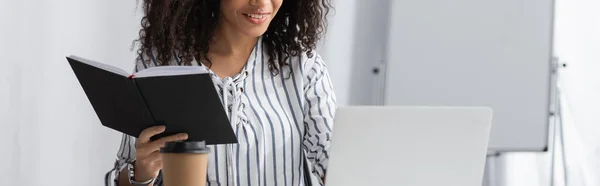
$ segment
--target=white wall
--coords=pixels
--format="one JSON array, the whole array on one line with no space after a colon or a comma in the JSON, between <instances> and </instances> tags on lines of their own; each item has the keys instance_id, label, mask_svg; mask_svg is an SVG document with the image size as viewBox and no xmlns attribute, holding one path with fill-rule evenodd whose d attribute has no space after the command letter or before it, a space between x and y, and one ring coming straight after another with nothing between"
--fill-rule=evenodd
<instances>
[{"instance_id":1,"label":"white wall","mask_svg":"<svg viewBox=\"0 0 600 186\"><path fill-rule=\"evenodd\" d=\"M598 113L600 105L600 15L599 9L600 1L588 0L557 0L557 6L556 31L555 35L556 39L555 52L560 59L568 64L562 75L563 96L565 97L563 110L567 115L565 123L565 146L568 170L569 186L585 186L600 185L600 117Z\"/></svg>"},{"instance_id":2,"label":"white wall","mask_svg":"<svg viewBox=\"0 0 600 186\"><path fill-rule=\"evenodd\" d=\"M0 85L0 122L2 126L0 138L0 145L4 149L0 155L0 173L3 177L0 181L0 185L20 185L27 186L50 185L104 185L104 173L112 167L121 136L101 126L65 58L69 54L79 55L115 65L131 71L134 54L128 50L137 33L138 18L135 17L135 1L103 0L86 1L74 0L20 0L0 2L0 39L0 59L2 63Z\"/></svg>"},{"instance_id":3,"label":"white wall","mask_svg":"<svg viewBox=\"0 0 600 186\"><path fill-rule=\"evenodd\" d=\"M11 56L10 48L17 48L14 45L18 43L18 37L13 37L17 33L15 30L21 27L20 21L16 19L8 19L9 17L20 14L14 8L2 5L7 4L3 2L0 6L0 129L0 145L4 148L0 156L0 174L8 178L16 178L17 174L7 167L16 166L18 162L16 149L18 149L18 134L17 132L18 126L16 113L20 110L21 105L17 103L20 99L19 91L20 87L18 76L19 72L17 66L19 64L9 61L14 61L17 56ZM10 180L6 181L0 181L2 185L10 184L15 185L13 181ZM12 25L14 29L6 29L6 25ZM12 46L7 44L8 43L12 44Z\"/></svg>"},{"instance_id":4,"label":"white wall","mask_svg":"<svg viewBox=\"0 0 600 186\"><path fill-rule=\"evenodd\" d=\"M566 63L567 67L560 71L561 98L564 134L564 147L566 164L562 166L562 154L558 154L556 171L554 175L554 185L561 186L566 184L570 186L593 186L600 185L600 129L598 111L600 104L600 52L600 13L596 7L600 7L600 1L580 0L557 0L555 11L554 52L561 62ZM549 163L549 156L542 154L520 153L509 155L503 158L505 166L503 179L504 185L517 186L544 186L550 184ZM562 169L566 166L566 176Z\"/></svg>"},{"instance_id":5,"label":"white wall","mask_svg":"<svg viewBox=\"0 0 600 186\"><path fill-rule=\"evenodd\" d=\"M337 98L338 105L348 105L350 102L350 81L347 80L351 77L351 64L352 59L350 55L353 49L354 43L354 27L355 23L354 18L356 11L357 0L333 0L334 11L333 9L328 17L329 24L325 38L321 41L322 45L318 51L328 66L333 85Z\"/></svg>"},{"instance_id":6,"label":"white wall","mask_svg":"<svg viewBox=\"0 0 600 186\"><path fill-rule=\"evenodd\" d=\"M332 78L332 82L338 98L338 104L342 106L347 105L371 105L381 103L383 99L382 94L384 72L377 74L372 73L372 69L384 63L386 50L387 32L389 5L389 0L366 1L362 0L333 0L333 5L335 9L329 17L329 26L321 48L320 53L327 64Z\"/></svg>"}]
</instances>

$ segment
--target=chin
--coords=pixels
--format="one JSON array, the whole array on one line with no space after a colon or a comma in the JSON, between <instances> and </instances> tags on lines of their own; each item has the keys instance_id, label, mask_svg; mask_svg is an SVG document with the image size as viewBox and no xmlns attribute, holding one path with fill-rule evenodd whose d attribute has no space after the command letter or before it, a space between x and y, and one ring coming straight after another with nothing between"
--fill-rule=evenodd
<instances>
[{"instance_id":1,"label":"chin","mask_svg":"<svg viewBox=\"0 0 600 186\"><path fill-rule=\"evenodd\" d=\"M246 35L250 37L259 37L261 36L266 32L267 28L252 28L248 29L242 29L244 33L244 35Z\"/></svg>"}]
</instances>

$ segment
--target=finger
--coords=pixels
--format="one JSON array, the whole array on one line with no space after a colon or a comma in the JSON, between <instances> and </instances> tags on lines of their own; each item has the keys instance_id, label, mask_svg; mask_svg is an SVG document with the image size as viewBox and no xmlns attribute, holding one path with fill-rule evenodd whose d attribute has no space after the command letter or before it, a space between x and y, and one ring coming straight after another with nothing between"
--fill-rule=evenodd
<instances>
[{"instance_id":1,"label":"finger","mask_svg":"<svg viewBox=\"0 0 600 186\"><path fill-rule=\"evenodd\" d=\"M154 168L154 170L158 170L162 169L163 165L163 163L162 158L161 160L154 162L153 166Z\"/></svg>"},{"instance_id":2,"label":"finger","mask_svg":"<svg viewBox=\"0 0 600 186\"><path fill-rule=\"evenodd\" d=\"M148 156L152 151L148 151L146 148L142 148L138 147L136 150L136 159L138 159L139 160L144 158Z\"/></svg>"},{"instance_id":3,"label":"finger","mask_svg":"<svg viewBox=\"0 0 600 186\"><path fill-rule=\"evenodd\" d=\"M148 162L153 163L154 163L154 162L162 160L162 156L160 152L161 151L155 151L151 153L144 159Z\"/></svg>"},{"instance_id":4,"label":"finger","mask_svg":"<svg viewBox=\"0 0 600 186\"><path fill-rule=\"evenodd\" d=\"M155 127L150 127L143 130L140 135L138 141L141 145L142 144L149 142L151 137L155 135L159 134L165 131L165 126L153 126Z\"/></svg>"},{"instance_id":5,"label":"finger","mask_svg":"<svg viewBox=\"0 0 600 186\"><path fill-rule=\"evenodd\" d=\"M148 167L152 166L153 162L158 161L156 160L161 160L162 156L161 157L160 151L154 151L145 156L139 156L136 161L136 163L140 164L144 167Z\"/></svg>"},{"instance_id":6,"label":"finger","mask_svg":"<svg viewBox=\"0 0 600 186\"><path fill-rule=\"evenodd\" d=\"M150 143L149 146L150 148L154 150L158 150L166 144L164 143L175 141L179 141L186 140L188 137L189 136L185 133L180 133L173 135L164 137Z\"/></svg>"},{"instance_id":7,"label":"finger","mask_svg":"<svg viewBox=\"0 0 600 186\"><path fill-rule=\"evenodd\" d=\"M155 162L154 162L149 165L148 170L149 171L155 173L155 174L159 173L162 168L163 165L162 160L160 160Z\"/></svg>"}]
</instances>

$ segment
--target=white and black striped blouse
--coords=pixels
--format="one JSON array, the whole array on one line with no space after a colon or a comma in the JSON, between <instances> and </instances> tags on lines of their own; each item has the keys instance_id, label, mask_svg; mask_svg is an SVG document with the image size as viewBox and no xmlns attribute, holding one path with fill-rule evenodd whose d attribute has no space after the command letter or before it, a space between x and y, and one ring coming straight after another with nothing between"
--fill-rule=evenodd
<instances>
[{"instance_id":1,"label":"white and black striped blouse","mask_svg":"<svg viewBox=\"0 0 600 186\"><path fill-rule=\"evenodd\" d=\"M307 159L313 171L311 177L322 178L327 170L328 154L336 106L335 97L326 66L318 54L310 58L303 54L289 59L290 65L281 69L279 75L273 76L268 67L268 55L262 49L261 39L259 40L247 62L243 72L234 77L220 78L212 73L215 86L221 94L223 103L229 115L232 126L237 135L239 144L211 146L212 154L209 162L207 186L293 186L304 185L303 157ZM135 138L124 134L114 168L106 176L107 184L115 185L119 171L123 169L128 161L132 161L135 156ZM156 65L155 56L150 56L152 63L148 64L138 61L136 65L136 72ZM161 175L154 185L162 185ZM175 59L172 65L179 65L180 60ZM194 60L193 65L202 65Z\"/></svg>"}]
</instances>

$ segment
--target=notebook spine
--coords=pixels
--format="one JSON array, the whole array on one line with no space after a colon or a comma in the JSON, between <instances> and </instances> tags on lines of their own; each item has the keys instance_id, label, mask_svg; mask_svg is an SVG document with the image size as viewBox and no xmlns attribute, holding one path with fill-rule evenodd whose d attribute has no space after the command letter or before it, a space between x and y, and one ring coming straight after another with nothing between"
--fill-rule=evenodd
<instances>
[{"instance_id":1,"label":"notebook spine","mask_svg":"<svg viewBox=\"0 0 600 186\"><path fill-rule=\"evenodd\" d=\"M134 75L131 75L129 78L131 79L134 85L136 90L140 96L144 105L144 106L148 111L153 122L156 122L156 120L153 114L151 109L149 107L146 101L146 99L140 88L137 83L135 78L134 77L133 79Z\"/></svg>"}]
</instances>

